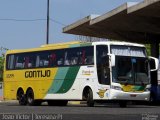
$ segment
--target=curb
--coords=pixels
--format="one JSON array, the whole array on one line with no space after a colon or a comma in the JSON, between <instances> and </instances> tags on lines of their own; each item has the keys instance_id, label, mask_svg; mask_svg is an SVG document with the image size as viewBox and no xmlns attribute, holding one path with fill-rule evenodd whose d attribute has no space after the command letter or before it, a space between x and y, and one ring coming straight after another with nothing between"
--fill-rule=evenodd
<instances>
[{"instance_id":1,"label":"curb","mask_svg":"<svg viewBox=\"0 0 160 120\"><path fill-rule=\"evenodd\" d=\"M86 104L86 101L69 101L68 104L78 105L82 104Z\"/></svg>"},{"instance_id":2,"label":"curb","mask_svg":"<svg viewBox=\"0 0 160 120\"><path fill-rule=\"evenodd\" d=\"M17 103L19 101L15 100L0 100L0 103Z\"/></svg>"},{"instance_id":3,"label":"curb","mask_svg":"<svg viewBox=\"0 0 160 120\"><path fill-rule=\"evenodd\" d=\"M68 104L79 105L80 103L80 101L69 101Z\"/></svg>"},{"instance_id":4,"label":"curb","mask_svg":"<svg viewBox=\"0 0 160 120\"><path fill-rule=\"evenodd\" d=\"M87 104L86 103L86 101L68 101L68 104L75 105ZM0 103L17 103L19 101L15 100L8 100L0 99Z\"/></svg>"}]
</instances>

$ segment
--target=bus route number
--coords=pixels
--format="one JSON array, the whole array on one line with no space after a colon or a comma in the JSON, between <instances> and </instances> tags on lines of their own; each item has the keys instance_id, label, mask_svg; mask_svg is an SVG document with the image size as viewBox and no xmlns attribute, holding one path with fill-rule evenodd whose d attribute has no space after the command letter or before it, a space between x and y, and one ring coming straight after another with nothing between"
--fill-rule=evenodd
<instances>
[{"instance_id":1,"label":"bus route number","mask_svg":"<svg viewBox=\"0 0 160 120\"><path fill-rule=\"evenodd\" d=\"M8 74L7 73L6 78L13 78L14 76L14 74Z\"/></svg>"}]
</instances>

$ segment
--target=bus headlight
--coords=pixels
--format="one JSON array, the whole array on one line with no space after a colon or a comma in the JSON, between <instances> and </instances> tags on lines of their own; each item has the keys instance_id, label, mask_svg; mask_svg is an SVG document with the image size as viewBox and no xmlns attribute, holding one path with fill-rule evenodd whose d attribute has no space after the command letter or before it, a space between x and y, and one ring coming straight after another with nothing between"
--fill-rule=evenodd
<instances>
[{"instance_id":1,"label":"bus headlight","mask_svg":"<svg viewBox=\"0 0 160 120\"><path fill-rule=\"evenodd\" d=\"M117 90L121 90L123 89L119 86L116 86L112 85L111 88Z\"/></svg>"}]
</instances>

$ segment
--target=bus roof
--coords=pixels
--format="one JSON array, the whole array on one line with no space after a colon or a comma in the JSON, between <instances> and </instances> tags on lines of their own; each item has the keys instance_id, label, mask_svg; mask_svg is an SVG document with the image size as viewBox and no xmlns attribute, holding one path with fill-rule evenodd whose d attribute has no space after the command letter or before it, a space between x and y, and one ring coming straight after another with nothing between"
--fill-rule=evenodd
<instances>
[{"instance_id":1,"label":"bus roof","mask_svg":"<svg viewBox=\"0 0 160 120\"><path fill-rule=\"evenodd\" d=\"M48 50L55 49L68 48L75 47L84 46L99 45L121 45L132 46L143 47L145 46L140 44L134 43L124 42L108 41L92 42L75 41L74 41L69 42L61 43L53 44L43 45L38 48L22 49L13 50L9 50L8 49L7 54L14 53L30 52L35 51L39 51Z\"/></svg>"},{"instance_id":2,"label":"bus roof","mask_svg":"<svg viewBox=\"0 0 160 120\"><path fill-rule=\"evenodd\" d=\"M42 47L51 47L62 46L63 48L64 45L68 45L81 44L85 42L77 41L72 41L70 42L61 43L53 44L48 44L40 46Z\"/></svg>"},{"instance_id":3,"label":"bus roof","mask_svg":"<svg viewBox=\"0 0 160 120\"><path fill-rule=\"evenodd\" d=\"M7 54L14 53L16 53L29 52L36 51L51 50L54 49L69 48L73 47L86 46L93 44L90 42L75 41L70 41L72 42L67 42L54 44L42 45L38 48L23 49L8 50L7 53Z\"/></svg>"},{"instance_id":4,"label":"bus roof","mask_svg":"<svg viewBox=\"0 0 160 120\"><path fill-rule=\"evenodd\" d=\"M106 41L102 42L93 42L93 45L98 45L102 44L111 45L117 45L130 46L142 47L146 47L142 44L140 44L127 42L121 41L123 42L117 41Z\"/></svg>"}]
</instances>

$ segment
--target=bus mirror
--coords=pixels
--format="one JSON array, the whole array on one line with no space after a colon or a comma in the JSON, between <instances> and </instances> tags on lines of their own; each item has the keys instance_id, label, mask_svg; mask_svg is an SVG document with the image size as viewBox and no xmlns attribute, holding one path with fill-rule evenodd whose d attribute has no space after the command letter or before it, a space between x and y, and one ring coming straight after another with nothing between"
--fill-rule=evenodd
<instances>
[{"instance_id":1,"label":"bus mirror","mask_svg":"<svg viewBox=\"0 0 160 120\"><path fill-rule=\"evenodd\" d=\"M151 70L149 71L157 71L158 69L159 64L159 60L158 59L153 57L149 57L150 68Z\"/></svg>"},{"instance_id":2,"label":"bus mirror","mask_svg":"<svg viewBox=\"0 0 160 120\"><path fill-rule=\"evenodd\" d=\"M111 58L111 66L114 67L115 65L115 55L114 54L110 54Z\"/></svg>"}]
</instances>

